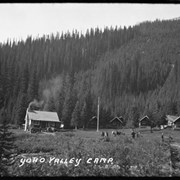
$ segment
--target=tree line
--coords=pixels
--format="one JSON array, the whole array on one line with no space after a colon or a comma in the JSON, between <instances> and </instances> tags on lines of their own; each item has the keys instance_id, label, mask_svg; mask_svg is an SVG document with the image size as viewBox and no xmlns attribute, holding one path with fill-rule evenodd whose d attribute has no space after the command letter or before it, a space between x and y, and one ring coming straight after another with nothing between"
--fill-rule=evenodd
<instances>
[{"instance_id":1,"label":"tree line","mask_svg":"<svg viewBox=\"0 0 180 180\"><path fill-rule=\"evenodd\" d=\"M76 31L64 33L53 34L34 39L30 36L24 41L8 41L4 44L0 44L0 108L5 108L8 116L8 121L12 124L19 125L23 124L26 111L28 105L33 99L44 100L44 104L41 110L57 111L59 117L64 123L67 128L74 127L86 127L89 119L97 113L97 97L100 96L101 100L101 108L100 112L101 126L106 126L113 116L123 116L125 120L124 125L128 127L137 126L138 119L142 116L148 114L152 114L152 118L156 124L160 123L165 114L179 115L179 95L178 91L179 87L179 64L178 60L180 24L180 20L175 20L161 21L157 20L153 22L144 22L131 27L126 27L104 28L103 30L98 28L87 30L85 36Z\"/></svg>"}]
</instances>

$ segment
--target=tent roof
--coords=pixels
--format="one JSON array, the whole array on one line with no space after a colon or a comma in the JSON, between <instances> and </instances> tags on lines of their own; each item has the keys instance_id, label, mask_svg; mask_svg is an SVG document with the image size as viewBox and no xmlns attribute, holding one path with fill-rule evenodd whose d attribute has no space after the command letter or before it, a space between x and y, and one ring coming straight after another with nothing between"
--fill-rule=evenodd
<instances>
[{"instance_id":1,"label":"tent roof","mask_svg":"<svg viewBox=\"0 0 180 180\"><path fill-rule=\"evenodd\" d=\"M88 121L91 121L97 119L97 118L98 117L94 116Z\"/></svg>"},{"instance_id":2,"label":"tent roof","mask_svg":"<svg viewBox=\"0 0 180 180\"><path fill-rule=\"evenodd\" d=\"M179 117L173 122L175 123L179 121L180 121L180 117Z\"/></svg>"}]
</instances>

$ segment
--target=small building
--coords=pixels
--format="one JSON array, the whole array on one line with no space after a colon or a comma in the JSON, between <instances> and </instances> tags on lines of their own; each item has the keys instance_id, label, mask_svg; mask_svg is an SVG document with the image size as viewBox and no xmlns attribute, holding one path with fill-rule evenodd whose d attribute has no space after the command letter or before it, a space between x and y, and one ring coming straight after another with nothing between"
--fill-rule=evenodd
<instances>
[{"instance_id":1,"label":"small building","mask_svg":"<svg viewBox=\"0 0 180 180\"><path fill-rule=\"evenodd\" d=\"M175 128L180 128L180 116L177 118L176 119L174 122Z\"/></svg>"},{"instance_id":2,"label":"small building","mask_svg":"<svg viewBox=\"0 0 180 180\"><path fill-rule=\"evenodd\" d=\"M146 115L147 116L143 116L139 121L139 127L144 126L150 126L150 120L148 116Z\"/></svg>"},{"instance_id":3,"label":"small building","mask_svg":"<svg viewBox=\"0 0 180 180\"><path fill-rule=\"evenodd\" d=\"M31 131L31 128L35 126L39 126L42 129L46 129L48 127L60 128L61 127L61 123L56 112L40 111L35 110L31 110L27 109L25 119L25 126L24 130L27 131Z\"/></svg>"},{"instance_id":4,"label":"small building","mask_svg":"<svg viewBox=\"0 0 180 180\"><path fill-rule=\"evenodd\" d=\"M116 128L117 129L122 128L123 122L124 120L122 116L118 117L117 116L115 117L111 120L110 119L110 124L112 128Z\"/></svg>"},{"instance_id":5,"label":"small building","mask_svg":"<svg viewBox=\"0 0 180 180\"><path fill-rule=\"evenodd\" d=\"M167 125L167 126L175 128L178 127L180 127L180 116L166 115Z\"/></svg>"},{"instance_id":6,"label":"small building","mask_svg":"<svg viewBox=\"0 0 180 180\"><path fill-rule=\"evenodd\" d=\"M166 115L167 125L167 126L171 126L170 127L174 126L174 122L180 118L177 116L170 115Z\"/></svg>"},{"instance_id":7,"label":"small building","mask_svg":"<svg viewBox=\"0 0 180 180\"><path fill-rule=\"evenodd\" d=\"M88 121L87 127L88 125L88 128L96 128L97 124L97 118L98 117L94 116Z\"/></svg>"}]
</instances>

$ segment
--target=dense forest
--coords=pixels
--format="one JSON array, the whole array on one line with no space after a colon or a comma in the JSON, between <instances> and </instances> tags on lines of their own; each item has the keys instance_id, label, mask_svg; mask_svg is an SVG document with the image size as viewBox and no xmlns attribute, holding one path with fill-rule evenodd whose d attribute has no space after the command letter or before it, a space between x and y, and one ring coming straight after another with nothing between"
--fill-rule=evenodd
<instances>
[{"instance_id":1,"label":"dense forest","mask_svg":"<svg viewBox=\"0 0 180 180\"><path fill-rule=\"evenodd\" d=\"M149 115L153 121L154 125L162 123L166 114L176 115L180 115L180 53L180 19L174 19L172 20L157 20L153 22L144 22L131 27L100 28L88 29L85 34L81 34L77 31L53 34L37 38L28 37L25 41L18 41L8 40L6 43L0 44L0 108L6 109L8 116L7 121L12 124L19 125L24 123L25 114L29 103L35 99L34 103L39 105L39 110L56 111L59 117L64 123L66 128L75 127L87 127L88 121L97 114L97 103L98 95L100 98L100 126L105 127L114 116L124 116L124 126L129 127L137 126L139 118L145 115Z\"/></svg>"}]
</instances>

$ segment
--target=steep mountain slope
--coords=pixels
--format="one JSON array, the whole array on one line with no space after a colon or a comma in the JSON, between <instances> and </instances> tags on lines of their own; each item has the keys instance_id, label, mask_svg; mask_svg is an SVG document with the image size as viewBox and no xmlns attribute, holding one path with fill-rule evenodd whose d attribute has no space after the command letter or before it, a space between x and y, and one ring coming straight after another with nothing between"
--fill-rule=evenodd
<instances>
[{"instance_id":1,"label":"steep mountain slope","mask_svg":"<svg viewBox=\"0 0 180 180\"><path fill-rule=\"evenodd\" d=\"M44 100L44 105L41 109L57 111L59 116L66 123L68 127L73 126L74 119L79 119L80 126L85 126L90 118L96 114L97 98L99 95L101 99L101 112L102 124L105 125L112 116L121 115L125 117L124 125L130 126L135 125L138 118L144 114L153 114L157 119L167 113L176 114L180 114L179 101L179 79L180 73L179 69L180 49L180 20L174 20L149 22L145 22L132 27L117 28L93 29L88 30L85 36L77 32L47 36L37 39L30 37L24 42L9 42L0 45L0 108L4 106L8 110L11 123L22 124L23 122L25 111L29 103L35 98L39 100ZM71 122L72 114L79 114L79 118L73 116L73 120ZM80 111L73 113L76 110Z\"/></svg>"},{"instance_id":2,"label":"steep mountain slope","mask_svg":"<svg viewBox=\"0 0 180 180\"><path fill-rule=\"evenodd\" d=\"M103 98L109 100L123 94L123 92L130 93L137 95L140 93L145 93L149 91L154 90L159 86L162 87L164 84L171 70L172 64L174 64L178 58L178 50L180 43L180 38L178 38L180 34L176 32L174 35L164 36L163 35L155 36L155 34L152 36L142 36L134 39L119 49L114 51L110 53L106 53L101 59L97 66L96 75L99 78L94 87L94 91L95 90L101 94Z\"/></svg>"}]
</instances>

